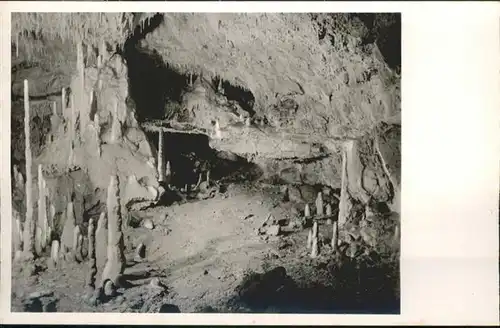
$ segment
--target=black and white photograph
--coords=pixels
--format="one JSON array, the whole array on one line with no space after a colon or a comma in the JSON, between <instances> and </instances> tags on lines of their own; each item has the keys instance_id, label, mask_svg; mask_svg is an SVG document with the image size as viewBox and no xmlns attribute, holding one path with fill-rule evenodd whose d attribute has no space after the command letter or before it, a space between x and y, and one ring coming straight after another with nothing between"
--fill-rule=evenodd
<instances>
[{"instance_id":1,"label":"black and white photograph","mask_svg":"<svg viewBox=\"0 0 500 328\"><path fill-rule=\"evenodd\" d=\"M240 313L400 314L401 118L401 13L340 13L37 12L11 12L11 183L12 195L11 250L11 312Z\"/></svg>"}]
</instances>

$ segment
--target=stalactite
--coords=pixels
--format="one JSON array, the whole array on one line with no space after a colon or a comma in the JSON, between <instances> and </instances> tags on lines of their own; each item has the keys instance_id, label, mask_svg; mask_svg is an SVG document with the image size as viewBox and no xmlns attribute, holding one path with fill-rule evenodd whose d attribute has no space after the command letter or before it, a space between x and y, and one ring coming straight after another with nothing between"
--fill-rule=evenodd
<instances>
[{"instance_id":1,"label":"stalactite","mask_svg":"<svg viewBox=\"0 0 500 328\"><path fill-rule=\"evenodd\" d=\"M26 214L24 227L25 234L24 239L23 250L27 259L33 258L35 254L34 244L36 231L35 221L33 219L32 181L32 162L31 145L30 141L31 137L30 124L30 114L29 93L28 80L24 80L24 99L25 121L25 150L26 172Z\"/></svg>"}]
</instances>

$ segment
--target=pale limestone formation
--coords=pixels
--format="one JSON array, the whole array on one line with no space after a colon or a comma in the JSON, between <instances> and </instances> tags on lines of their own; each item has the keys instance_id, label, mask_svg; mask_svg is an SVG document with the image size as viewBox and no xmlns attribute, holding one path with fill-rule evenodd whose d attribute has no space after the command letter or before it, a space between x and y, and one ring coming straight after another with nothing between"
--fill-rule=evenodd
<instances>
[{"instance_id":1,"label":"pale limestone formation","mask_svg":"<svg viewBox=\"0 0 500 328\"><path fill-rule=\"evenodd\" d=\"M332 227L332 233L331 246L334 251L336 251L338 246L338 221L334 221Z\"/></svg>"},{"instance_id":2,"label":"pale limestone formation","mask_svg":"<svg viewBox=\"0 0 500 328\"><path fill-rule=\"evenodd\" d=\"M339 226L343 226L346 222L349 215L350 205L350 198L348 188L347 163L348 153L352 152L354 141L349 141L344 144L342 154L342 164L341 185L340 200L339 204L338 223Z\"/></svg>"},{"instance_id":3,"label":"pale limestone formation","mask_svg":"<svg viewBox=\"0 0 500 328\"><path fill-rule=\"evenodd\" d=\"M311 254L311 258L316 258L319 254L318 235L318 225L316 221L313 223L312 234L312 241Z\"/></svg>"},{"instance_id":4,"label":"pale limestone formation","mask_svg":"<svg viewBox=\"0 0 500 328\"><path fill-rule=\"evenodd\" d=\"M222 139L222 134L220 126L219 120L216 120L215 123L215 138L218 139Z\"/></svg>"},{"instance_id":5,"label":"pale limestone formation","mask_svg":"<svg viewBox=\"0 0 500 328\"><path fill-rule=\"evenodd\" d=\"M74 209L74 205L72 201L70 201L67 206L66 215L66 220L64 225L62 234L61 239L61 252L65 253L73 250L74 244L74 232L76 224L76 219Z\"/></svg>"},{"instance_id":6,"label":"pale limestone formation","mask_svg":"<svg viewBox=\"0 0 500 328\"><path fill-rule=\"evenodd\" d=\"M330 203L328 203L325 207L326 216L332 216L332 207Z\"/></svg>"},{"instance_id":7,"label":"pale limestone formation","mask_svg":"<svg viewBox=\"0 0 500 328\"><path fill-rule=\"evenodd\" d=\"M322 216L324 213L323 201L322 197L322 193L320 192L318 192L315 204L316 206L317 215L320 216Z\"/></svg>"},{"instance_id":8,"label":"pale limestone formation","mask_svg":"<svg viewBox=\"0 0 500 328\"><path fill-rule=\"evenodd\" d=\"M110 182L108 189L107 205L108 223L108 236L107 261L103 271L101 281L111 280L115 286L119 286L119 280L125 268L124 243L124 238L122 230L122 221L119 191L119 179L117 175L111 175Z\"/></svg>"},{"instance_id":9,"label":"pale limestone formation","mask_svg":"<svg viewBox=\"0 0 500 328\"><path fill-rule=\"evenodd\" d=\"M25 120L24 124L25 132L25 150L26 172L26 213L24 227L24 236L23 251L27 259L33 258L35 255L35 245L36 223L33 218L32 180L32 162L31 145L30 114L29 91L28 80L24 80L24 100Z\"/></svg>"},{"instance_id":10,"label":"pale limestone formation","mask_svg":"<svg viewBox=\"0 0 500 328\"><path fill-rule=\"evenodd\" d=\"M43 173L43 168L40 163L38 166L38 224L40 228L39 242L41 251L45 250L46 246L47 236L47 228L48 224L47 219L47 214L46 191L46 184L44 180Z\"/></svg>"},{"instance_id":11,"label":"pale limestone formation","mask_svg":"<svg viewBox=\"0 0 500 328\"><path fill-rule=\"evenodd\" d=\"M95 235L96 264L98 272L102 272L106 262L107 254L108 234L106 213L102 212L98 220Z\"/></svg>"},{"instance_id":12,"label":"pale limestone formation","mask_svg":"<svg viewBox=\"0 0 500 328\"><path fill-rule=\"evenodd\" d=\"M51 259L53 262L56 266L59 260L59 242L58 240L54 240L52 241L51 250Z\"/></svg>"},{"instance_id":13,"label":"pale limestone formation","mask_svg":"<svg viewBox=\"0 0 500 328\"><path fill-rule=\"evenodd\" d=\"M164 135L163 131L159 131L158 134L158 161L157 159L158 167L157 169L158 173L158 181L160 182L164 182L165 180L165 174L164 151Z\"/></svg>"},{"instance_id":14,"label":"pale limestone formation","mask_svg":"<svg viewBox=\"0 0 500 328\"><path fill-rule=\"evenodd\" d=\"M309 218L311 215L310 208L309 204L306 204L305 207L304 212L304 216L305 218Z\"/></svg>"},{"instance_id":15,"label":"pale limestone formation","mask_svg":"<svg viewBox=\"0 0 500 328\"><path fill-rule=\"evenodd\" d=\"M312 246L312 240L313 234L312 229L310 229L308 230L307 245L307 249L310 249Z\"/></svg>"}]
</instances>

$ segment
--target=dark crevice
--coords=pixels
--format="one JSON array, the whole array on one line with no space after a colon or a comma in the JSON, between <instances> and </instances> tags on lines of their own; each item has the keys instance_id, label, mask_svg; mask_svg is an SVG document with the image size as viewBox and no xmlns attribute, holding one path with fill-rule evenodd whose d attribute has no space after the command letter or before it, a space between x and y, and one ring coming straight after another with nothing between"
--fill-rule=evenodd
<instances>
[{"instance_id":1,"label":"dark crevice","mask_svg":"<svg viewBox=\"0 0 500 328\"><path fill-rule=\"evenodd\" d=\"M129 90L131 98L134 100L138 120L142 122L148 119L163 119L165 114L165 107L167 103L172 102L180 103L182 92L186 87L188 78L184 75L179 73L168 65L157 51L151 50L141 49L139 45L140 40L160 26L163 22L164 18L163 14L157 14L152 17L145 20L142 29L139 25L135 27L134 32L125 43L122 55L126 60L128 68Z\"/></svg>"},{"instance_id":2,"label":"dark crevice","mask_svg":"<svg viewBox=\"0 0 500 328\"><path fill-rule=\"evenodd\" d=\"M351 15L351 17L360 19L369 31L362 40L363 44L368 44L375 43L378 47L389 67L399 72L401 67L401 13L356 13Z\"/></svg>"},{"instance_id":3,"label":"dark crevice","mask_svg":"<svg viewBox=\"0 0 500 328\"><path fill-rule=\"evenodd\" d=\"M204 180L208 170L212 179L217 180L232 181L253 180L261 176L263 172L254 164L250 163L245 159L233 154L229 154L212 149L209 145L209 140L208 136L201 134L171 133L165 133L164 140L164 147L165 161L170 161L172 175L170 184L179 188L187 184L196 184L201 173ZM148 132L148 138L155 141L153 144L158 148L158 133Z\"/></svg>"},{"instance_id":4,"label":"dark crevice","mask_svg":"<svg viewBox=\"0 0 500 328\"><path fill-rule=\"evenodd\" d=\"M222 87L224 91L224 94L228 100L237 101L241 108L246 111L252 116L255 114L255 110L253 109L255 101L255 98L251 91L250 91L238 86L235 86L226 81L222 82Z\"/></svg>"}]
</instances>

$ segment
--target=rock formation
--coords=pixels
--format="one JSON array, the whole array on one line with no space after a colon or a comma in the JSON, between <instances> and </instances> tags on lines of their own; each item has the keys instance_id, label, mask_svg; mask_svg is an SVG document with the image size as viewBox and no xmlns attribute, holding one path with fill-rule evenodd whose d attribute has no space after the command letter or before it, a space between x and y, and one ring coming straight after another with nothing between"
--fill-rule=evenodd
<instances>
[{"instance_id":1,"label":"rock formation","mask_svg":"<svg viewBox=\"0 0 500 328\"><path fill-rule=\"evenodd\" d=\"M27 258L33 258L35 254L35 245L36 223L33 218L32 182L32 165L31 145L30 141L31 137L30 130L30 122L31 120L30 115L29 92L28 80L24 80L24 99L25 121L25 149L26 171L26 213L24 227L24 237L23 250Z\"/></svg>"},{"instance_id":2,"label":"rock formation","mask_svg":"<svg viewBox=\"0 0 500 328\"><path fill-rule=\"evenodd\" d=\"M51 247L51 251L50 255L51 259L55 266L59 261L60 249L60 245L58 240L53 240L52 243Z\"/></svg>"},{"instance_id":3,"label":"rock formation","mask_svg":"<svg viewBox=\"0 0 500 328\"><path fill-rule=\"evenodd\" d=\"M95 289L95 284L97 272L96 251L95 247L96 243L95 239L96 233L96 228L93 217L89 220L88 233L88 261L89 271L87 280L87 284L91 289Z\"/></svg>"},{"instance_id":4,"label":"rock formation","mask_svg":"<svg viewBox=\"0 0 500 328\"><path fill-rule=\"evenodd\" d=\"M323 201L322 197L322 193L320 191L317 195L316 202L315 202L317 214L318 216L322 216L324 213Z\"/></svg>"},{"instance_id":5,"label":"rock formation","mask_svg":"<svg viewBox=\"0 0 500 328\"><path fill-rule=\"evenodd\" d=\"M157 160L158 166L158 181L160 182L164 182L165 180L165 173L164 152L164 135L163 131L159 131L158 134L158 162Z\"/></svg>"},{"instance_id":6,"label":"rock formation","mask_svg":"<svg viewBox=\"0 0 500 328\"><path fill-rule=\"evenodd\" d=\"M312 258L316 258L319 254L318 234L318 223L315 221L313 224L312 231L312 235L311 240L312 238L311 252L310 257Z\"/></svg>"},{"instance_id":7,"label":"rock formation","mask_svg":"<svg viewBox=\"0 0 500 328\"><path fill-rule=\"evenodd\" d=\"M103 269L106 263L107 256L108 234L106 213L102 212L100 215L98 220L95 234L96 264L98 272L102 272Z\"/></svg>"},{"instance_id":8,"label":"rock formation","mask_svg":"<svg viewBox=\"0 0 500 328\"><path fill-rule=\"evenodd\" d=\"M74 204L71 200L67 205L66 216L62 233L61 238L61 251L64 253L71 251L73 251L77 241L74 240L74 236L76 225L76 220L74 208Z\"/></svg>"},{"instance_id":9,"label":"rock formation","mask_svg":"<svg viewBox=\"0 0 500 328\"><path fill-rule=\"evenodd\" d=\"M305 207L304 212L304 216L305 218L309 218L311 215L309 204L306 204Z\"/></svg>"},{"instance_id":10,"label":"rock formation","mask_svg":"<svg viewBox=\"0 0 500 328\"><path fill-rule=\"evenodd\" d=\"M119 280L125 268L124 243L124 238L122 230L122 225L121 208L119 192L119 180L117 175L111 175L110 182L108 189L107 205L108 227L108 236L107 261L103 271L101 281L111 280L115 286L120 286L120 282Z\"/></svg>"},{"instance_id":11,"label":"rock formation","mask_svg":"<svg viewBox=\"0 0 500 328\"><path fill-rule=\"evenodd\" d=\"M46 191L46 184L43 175L42 165L40 163L38 166L38 224L40 228L40 234L39 238L40 247L41 251L45 250L47 241L48 223L47 214Z\"/></svg>"}]
</instances>

